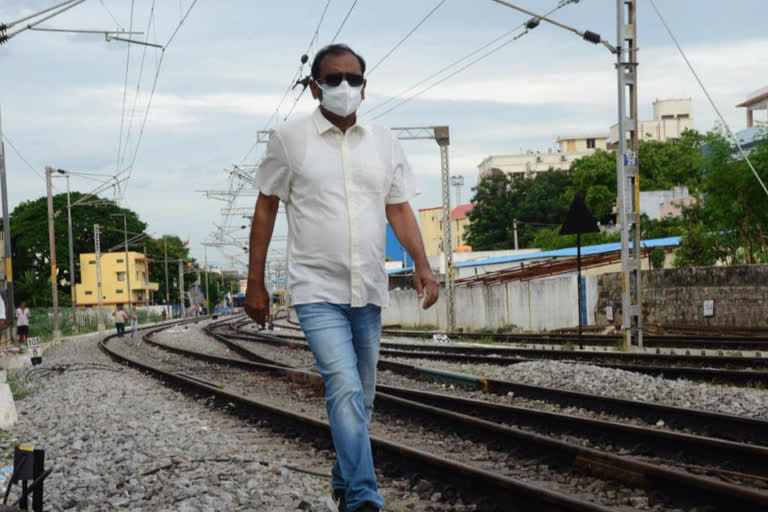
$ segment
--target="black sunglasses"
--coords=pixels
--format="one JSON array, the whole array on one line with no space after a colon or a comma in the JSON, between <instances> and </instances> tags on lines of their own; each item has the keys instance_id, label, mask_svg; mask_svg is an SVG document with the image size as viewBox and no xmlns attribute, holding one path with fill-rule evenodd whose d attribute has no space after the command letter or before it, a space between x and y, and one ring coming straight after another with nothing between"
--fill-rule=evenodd
<instances>
[{"instance_id":1,"label":"black sunglasses","mask_svg":"<svg viewBox=\"0 0 768 512\"><path fill-rule=\"evenodd\" d=\"M326 75L323 81L326 84L332 87L336 87L340 85L342 81L346 79L348 84L353 87L358 87L362 85L364 80L364 76L359 74L337 73L332 73Z\"/></svg>"}]
</instances>

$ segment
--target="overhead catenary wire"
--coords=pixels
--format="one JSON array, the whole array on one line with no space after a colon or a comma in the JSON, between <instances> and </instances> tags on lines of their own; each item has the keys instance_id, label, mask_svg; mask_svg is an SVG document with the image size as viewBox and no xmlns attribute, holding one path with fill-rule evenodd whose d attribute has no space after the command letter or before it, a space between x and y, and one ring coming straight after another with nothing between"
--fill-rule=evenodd
<instances>
[{"instance_id":1,"label":"overhead catenary wire","mask_svg":"<svg viewBox=\"0 0 768 512\"><path fill-rule=\"evenodd\" d=\"M301 63L298 67L277 105L276 109L267 121L261 131L266 131L274 120L278 118L280 108L284 102L290 91L294 89L298 81L301 77L304 63ZM331 2L331 0L327 0L315 29L312 37L307 47L306 56L310 53L314 44L318 40L319 32ZM244 156L240 161L246 161L259 143L257 138L250 147ZM294 103L285 119L292 113L297 103L304 91L303 89L296 99L295 97Z\"/></svg>"},{"instance_id":2,"label":"overhead catenary wire","mask_svg":"<svg viewBox=\"0 0 768 512\"><path fill-rule=\"evenodd\" d=\"M445 4L446 0L440 0L406 35L402 38L378 61L365 73L369 76L390 56L414 33L441 7Z\"/></svg>"},{"instance_id":3,"label":"overhead catenary wire","mask_svg":"<svg viewBox=\"0 0 768 512\"><path fill-rule=\"evenodd\" d=\"M147 105L134 149L130 164L124 169L119 172L118 176L123 173L128 172L128 178L131 177L145 129L152 102L157 85L163 61L167 51L178 32L189 16L192 10L196 6L198 0L193 0L184 15L181 19L173 32L163 46L160 58L158 62L150 94L148 100ZM122 189L121 202L125 198L127 186Z\"/></svg>"},{"instance_id":4,"label":"overhead catenary wire","mask_svg":"<svg viewBox=\"0 0 768 512\"><path fill-rule=\"evenodd\" d=\"M134 100L128 123L128 129L125 140L126 149L130 141L133 122L138 101L145 62L147 46L144 46L134 96ZM149 19L146 32L145 43L149 43L149 34L154 20L155 0L153 0L151 5ZM121 158L118 167L119 169L125 159ZM126 155L123 152L123 157Z\"/></svg>"},{"instance_id":5,"label":"overhead catenary wire","mask_svg":"<svg viewBox=\"0 0 768 512\"><path fill-rule=\"evenodd\" d=\"M353 10L357 4L359 0L354 0L354 1L347 12L344 18L331 41L331 45L335 42L338 36L347 22Z\"/></svg>"},{"instance_id":6,"label":"overhead catenary wire","mask_svg":"<svg viewBox=\"0 0 768 512\"><path fill-rule=\"evenodd\" d=\"M658 17L686 63L689 69L698 83L721 122L725 128L728 134L737 147L741 155L744 159L767 196L768 196L768 189L753 165L747 154L744 150L739 141L724 118L684 51L665 19L657 7L654 0L649 0Z\"/></svg>"},{"instance_id":7,"label":"overhead catenary wire","mask_svg":"<svg viewBox=\"0 0 768 512\"><path fill-rule=\"evenodd\" d=\"M112 12L107 6L104 2L104 0L99 0L100 3L115 23L117 27L121 30L123 30L123 28Z\"/></svg>"},{"instance_id":8,"label":"overhead catenary wire","mask_svg":"<svg viewBox=\"0 0 768 512\"><path fill-rule=\"evenodd\" d=\"M3 138L10 146L17 155L29 168L32 172L45 181L45 178L39 171L34 168L13 143L7 136L4 132L3 134Z\"/></svg>"},{"instance_id":9,"label":"overhead catenary wire","mask_svg":"<svg viewBox=\"0 0 768 512\"><path fill-rule=\"evenodd\" d=\"M129 63L130 65L131 44L128 44L124 77L124 88L122 100L121 119L118 144L115 168L116 173L120 171L120 166L122 147L123 133L125 117L125 108L128 85ZM129 32L132 32L134 14L135 0L131 0L130 18L129 27Z\"/></svg>"},{"instance_id":10,"label":"overhead catenary wire","mask_svg":"<svg viewBox=\"0 0 768 512\"><path fill-rule=\"evenodd\" d=\"M439 76L458 65L497 43L516 34L523 27L529 22L521 24L510 30L505 32L444 67L396 94L362 113L362 115L368 115L411 92L420 86ZM470 65L478 62L493 53L499 50L528 32L528 29L500 45L486 54L471 62ZM545 14L547 16L568 5L574 0L563 1L561 0L556 7ZM413 98L427 91L425 90L413 96ZM463 67L460 71L466 69L469 65ZM396 106L402 105L407 102L402 102ZM391 108L388 112L395 109Z\"/></svg>"},{"instance_id":11,"label":"overhead catenary wire","mask_svg":"<svg viewBox=\"0 0 768 512\"><path fill-rule=\"evenodd\" d=\"M529 32L526 26L529 22L522 23L506 33L445 67L398 94L398 95L383 102L363 114L369 114L375 110L384 106L432 79L437 77L461 62L487 48L497 42L517 32L521 29L526 28L523 32L500 44L442 78L402 100L383 112L378 114L371 119L377 119L389 113L419 96L450 79L477 63L516 41ZM544 16L548 16L558 10L570 4L573 0L566 2L561 2Z\"/></svg>"},{"instance_id":12,"label":"overhead catenary wire","mask_svg":"<svg viewBox=\"0 0 768 512\"><path fill-rule=\"evenodd\" d=\"M59 15L67 11L84 2L86 0L73 0L70 2L64 2L53 7L26 17L11 23L11 24L2 26L0 32L0 45L19 34L36 26L41 23ZM3 34L6 30L22 21L25 21L62 6L64 6L59 10L48 15L15 31L5 35Z\"/></svg>"}]
</instances>

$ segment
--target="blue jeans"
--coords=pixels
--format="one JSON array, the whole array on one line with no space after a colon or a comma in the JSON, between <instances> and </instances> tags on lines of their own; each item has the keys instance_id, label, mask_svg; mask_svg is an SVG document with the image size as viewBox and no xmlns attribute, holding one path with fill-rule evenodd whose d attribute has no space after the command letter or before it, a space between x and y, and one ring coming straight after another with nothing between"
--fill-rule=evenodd
<instances>
[{"instance_id":1,"label":"blue jeans","mask_svg":"<svg viewBox=\"0 0 768 512\"><path fill-rule=\"evenodd\" d=\"M316 360L316 365L325 382L326 406L337 456L332 472L333 489L344 489L348 510L353 511L367 501L383 507L383 498L378 492L368 431L368 426L372 414L376 380L376 372L381 333L381 308L370 304L364 307L324 303L309 303L295 306L301 326Z\"/></svg>"},{"instance_id":2,"label":"blue jeans","mask_svg":"<svg viewBox=\"0 0 768 512\"><path fill-rule=\"evenodd\" d=\"M123 336L125 332L125 324L123 323L115 323L116 328L118 337L123 337Z\"/></svg>"}]
</instances>

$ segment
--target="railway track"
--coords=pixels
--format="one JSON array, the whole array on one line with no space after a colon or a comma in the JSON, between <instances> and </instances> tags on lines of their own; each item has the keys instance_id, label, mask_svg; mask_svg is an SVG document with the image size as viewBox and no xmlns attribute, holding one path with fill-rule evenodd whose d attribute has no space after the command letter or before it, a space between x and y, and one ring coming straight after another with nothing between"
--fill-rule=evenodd
<instances>
[{"instance_id":1,"label":"railway track","mask_svg":"<svg viewBox=\"0 0 768 512\"><path fill-rule=\"evenodd\" d=\"M547 359L586 363L598 366L652 375L743 386L768 386L768 358L732 356L710 356L683 354L661 354L565 350L554 347L550 349L534 349L505 346L480 346L472 345L403 343L381 342L380 355L392 358L442 361L458 363L471 363L503 366L542 359ZM255 334L242 326L251 325L247 320L233 327L238 331L233 335L247 338ZM281 334L275 338L304 343L304 336ZM261 333L262 337L270 335Z\"/></svg>"},{"instance_id":2,"label":"railway track","mask_svg":"<svg viewBox=\"0 0 768 512\"><path fill-rule=\"evenodd\" d=\"M590 421L585 419L502 406L390 386L378 386L377 411L419 419L432 427L445 429L447 425L464 432L471 432L486 443L509 447L516 451L535 451L535 457L542 457L551 465L564 465L599 477L617 480L627 485L642 487L675 502L705 501L709 505L725 510L738 501L739 510L759 509L768 496L747 486L734 485L660 465L658 460L642 461L637 457L629 458L560 441L548 436L509 427L509 423L563 431L589 438L600 437L601 443L622 446L644 446L657 457L664 453L668 457L678 454L676 465L703 473L717 475L726 479L741 479L762 485L766 476L765 464L767 448L671 432L662 432L624 425ZM292 376L303 382L321 382L317 374L295 370L275 361L268 365L263 362L269 359L254 353L240 343L231 341L227 344L241 353L259 357L262 363L249 363L239 359L233 364L257 371L274 372L283 377ZM164 347L190 357L210 360L213 356ZM213 330L211 334L220 340L227 337ZM685 452L689 457L679 457L680 452ZM149 335L147 342L154 343Z\"/></svg>"},{"instance_id":3,"label":"railway track","mask_svg":"<svg viewBox=\"0 0 768 512\"><path fill-rule=\"evenodd\" d=\"M644 334L643 341L645 347L654 349L661 348L671 349L710 350L721 351L725 353L736 351L768 351L768 338L763 330L754 330L734 328L734 333L728 334L723 330L710 331L680 328L675 333L662 335ZM576 346L582 345L596 347L612 348L621 345L621 337L617 335L585 333L580 337L576 334L564 333L483 333L461 332L449 336L456 341L488 341L522 345ZM437 331L390 329L382 330L384 336L430 339ZM300 330L298 323L287 315L277 324L282 328Z\"/></svg>"}]
</instances>

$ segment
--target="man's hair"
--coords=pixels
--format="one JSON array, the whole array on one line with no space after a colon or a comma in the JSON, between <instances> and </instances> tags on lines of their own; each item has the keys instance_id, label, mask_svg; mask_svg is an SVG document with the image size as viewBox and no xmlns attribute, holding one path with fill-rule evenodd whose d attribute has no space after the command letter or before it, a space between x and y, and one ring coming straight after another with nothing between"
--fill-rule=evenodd
<instances>
[{"instance_id":1,"label":"man's hair","mask_svg":"<svg viewBox=\"0 0 768 512\"><path fill-rule=\"evenodd\" d=\"M365 60L348 46L344 44L331 44L320 49L315 55L311 69L311 77L316 80L320 78L322 60L328 55L338 56L347 53L351 54L357 58L360 64L362 73L363 75L365 73L366 65Z\"/></svg>"}]
</instances>

